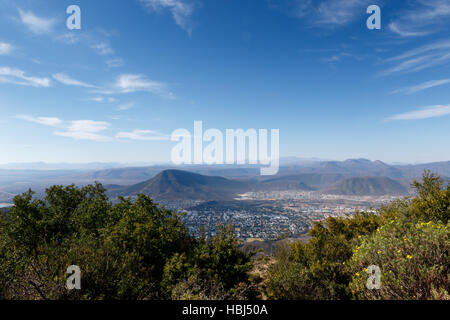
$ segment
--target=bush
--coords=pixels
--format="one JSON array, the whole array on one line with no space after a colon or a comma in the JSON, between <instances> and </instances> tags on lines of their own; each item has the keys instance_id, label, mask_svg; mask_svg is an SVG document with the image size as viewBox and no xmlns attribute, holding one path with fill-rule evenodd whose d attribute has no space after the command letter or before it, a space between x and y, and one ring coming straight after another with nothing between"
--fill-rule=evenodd
<instances>
[{"instance_id":1,"label":"bush","mask_svg":"<svg viewBox=\"0 0 450 320\"><path fill-rule=\"evenodd\" d=\"M377 230L374 234L363 238L360 244L356 247L352 258L347 265L352 275L352 279L349 286L354 298L361 299L433 299L438 298L439 293L445 296L450 292L450 262L449 258L450 242L449 238L450 232L447 225L430 222L413 223L407 220L395 218ZM367 290L366 283L368 278L367 269L371 265L377 265L381 270L381 289Z\"/></svg>"},{"instance_id":2,"label":"bush","mask_svg":"<svg viewBox=\"0 0 450 320\"><path fill-rule=\"evenodd\" d=\"M231 296L243 293L250 284L248 271L252 268L251 255L242 252L230 229L222 229L218 235L209 240L192 238L182 224L180 215L157 205L148 196L140 195L135 200L120 198L117 204L110 203L100 183L82 188L55 186L47 189L45 200L34 199L31 191L14 198L14 206L6 216L0 215L0 299L165 299L185 297L178 292L187 285L192 289L192 297L199 297L203 294L213 297ZM71 264L81 267L82 289L69 291L65 287L67 275L66 270ZM220 288L220 294L216 294L211 288Z\"/></svg>"},{"instance_id":3,"label":"bush","mask_svg":"<svg viewBox=\"0 0 450 320\"><path fill-rule=\"evenodd\" d=\"M356 213L352 218L329 218L324 222L316 222L310 232L311 238L307 243L297 242L279 249L275 258L276 262L270 267L266 284L267 295L274 299L443 299L449 299L450 264L449 255L450 244L448 227L449 209L449 184L445 185L443 179L426 171L421 182L413 182L418 195L412 199L399 199L379 209L377 213ZM371 264L381 268L382 290L367 290L366 283L369 276L366 271Z\"/></svg>"}]
</instances>

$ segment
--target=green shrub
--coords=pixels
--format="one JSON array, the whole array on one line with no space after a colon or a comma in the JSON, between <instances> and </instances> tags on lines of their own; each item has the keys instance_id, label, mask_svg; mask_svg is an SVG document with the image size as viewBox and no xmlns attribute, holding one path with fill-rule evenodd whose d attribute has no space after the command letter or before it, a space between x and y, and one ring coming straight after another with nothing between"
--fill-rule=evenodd
<instances>
[{"instance_id":1,"label":"green shrub","mask_svg":"<svg viewBox=\"0 0 450 320\"><path fill-rule=\"evenodd\" d=\"M430 222L415 223L407 220L395 218L388 223L379 228L374 234L361 238L361 242L355 248L352 258L348 261L347 266L352 275L352 279L349 286L354 298L361 299L433 299L447 295L450 291L450 262L449 258L450 244L450 231L447 225ZM379 290L375 289L370 290L365 286L368 278L367 269L370 265L377 265L381 270L381 286Z\"/></svg>"}]
</instances>

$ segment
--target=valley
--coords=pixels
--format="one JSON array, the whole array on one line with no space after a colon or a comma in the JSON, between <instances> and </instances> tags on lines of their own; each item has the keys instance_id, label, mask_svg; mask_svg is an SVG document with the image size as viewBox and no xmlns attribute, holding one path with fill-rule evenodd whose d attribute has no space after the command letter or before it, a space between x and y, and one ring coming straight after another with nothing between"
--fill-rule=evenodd
<instances>
[{"instance_id":1,"label":"valley","mask_svg":"<svg viewBox=\"0 0 450 320\"><path fill-rule=\"evenodd\" d=\"M418 178L424 169L431 169L445 177L450 173L450 162L416 165L397 166L364 159L354 159L343 161L328 161L296 162L290 159L289 163L282 164L278 175L267 177L260 177L258 167L246 166L239 167L201 166L175 167L163 166L110 168L95 171L77 170L45 171L33 170L28 172L12 170L0 170L0 201L3 207L11 206L13 196L30 188L36 192L35 197L40 198L44 196L46 187L55 184L67 185L72 184L80 186L98 181L103 184L111 201L116 202L119 196L135 198L139 194L148 195L160 204L183 213L183 220L191 233L198 236L203 233L210 237L216 234L220 225L232 224L237 237L243 240L258 239L268 241L273 241L285 238L303 238L315 221L323 220L330 216L337 217L349 216L358 211L368 211L373 210L395 199L412 195L411 184L414 178Z\"/></svg>"}]
</instances>

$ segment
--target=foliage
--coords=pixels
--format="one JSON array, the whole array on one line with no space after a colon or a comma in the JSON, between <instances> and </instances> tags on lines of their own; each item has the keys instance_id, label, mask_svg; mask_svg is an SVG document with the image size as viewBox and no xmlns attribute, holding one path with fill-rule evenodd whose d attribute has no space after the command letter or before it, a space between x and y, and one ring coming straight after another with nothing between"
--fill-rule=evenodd
<instances>
[{"instance_id":1,"label":"foliage","mask_svg":"<svg viewBox=\"0 0 450 320\"><path fill-rule=\"evenodd\" d=\"M96 183L82 188L54 186L46 190L46 199L34 199L31 191L14 198L14 206L6 216L0 216L0 298L13 299L161 299L178 298L177 292L187 283L190 288L201 287L197 291L212 298L219 297L230 297L234 294L245 292L244 288L250 284L248 272L251 268L251 255L242 252L230 229L222 229L218 235L209 240L192 238L182 224L180 215L157 205L148 196L138 195L135 200L120 198L114 205L109 201L101 184ZM82 273L82 289L69 291L65 287L67 277L66 270L71 264L80 266ZM203 286L207 283L210 288L221 288L220 296ZM200 296L192 294L189 298Z\"/></svg>"},{"instance_id":2,"label":"foliage","mask_svg":"<svg viewBox=\"0 0 450 320\"><path fill-rule=\"evenodd\" d=\"M275 263L270 267L266 287L267 295L274 299L449 299L449 271L450 261L448 256L450 245L448 226L449 210L449 183L446 187L443 180L426 171L421 182L415 181L413 185L418 195L412 199L399 199L379 209L377 213L358 213L350 218L329 218L324 222L316 222L310 232L311 239L306 244L299 241L278 250ZM382 290L369 290L366 286L368 275L364 272L371 264L381 268Z\"/></svg>"},{"instance_id":3,"label":"foliage","mask_svg":"<svg viewBox=\"0 0 450 320\"><path fill-rule=\"evenodd\" d=\"M450 232L447 225L437 224L430 221L426 223L422 222L416 223L403 219L395 218L388 223L379 228L374 234L362 238L361 242L356 248L352 257L348 263L348 268L352 274L352 279L349 286L354 297L361 299L430 299L437 298L435 293L439 292L448 295L450 287L450 262L449 258L450 244L449 238ZM368 276L366 268L371 265L377 265L381 270L381 286L379 290L368 290L366 284Z\"/></svg>"}]
</instances>

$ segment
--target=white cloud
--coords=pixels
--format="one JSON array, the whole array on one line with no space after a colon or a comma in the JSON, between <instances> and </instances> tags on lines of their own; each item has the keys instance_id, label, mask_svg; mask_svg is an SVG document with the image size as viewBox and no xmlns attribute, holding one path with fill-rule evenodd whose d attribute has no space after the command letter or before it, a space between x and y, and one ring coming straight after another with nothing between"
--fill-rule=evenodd
<instances>
[{"instance_id":1,"label":"white cloud","mask_svg":"<svg viewBox=\"0 0 450 320\"><path fill-rule=\"evenodd\" d=\"M64 121L58 118L52 117L33 117L26 115L18 115L16 118L27 121L40 124L46 126L54 127L61 129L53 133L58 136L69 137L78 140L87 140L101 142L111 141L113 139L111 137L99 134L99 133L108 129L110 125L109 123L101 121L86 120Z\"/></svg>"},{"instance_id":2,"label":"white cloud","mask_svg":"<svg viewBox=\"0 0 450 320\"><path fill-rule=\"evenodd\" d=\"M389 30L403 37L413 37L424 36L430 34L430 32L424 31L413 31L401 30L399 26L395 22L391 22L388 26Z\"/></svg>"},{"instance_id":3,"label":"white cloud","mask_svg":"<svg viewBox=\"0 0 450 320\"><path fill-rule=\"evenodd\" d=\"M436 66L444 64L450 60L450 41L448 40L436 42L410 50L400 55L395 56L385 60L385 62L395 62L398 64L379 73L382 75L388 75L396 73L401 73L416 72Z\"/></svg>"},{"instance_id":4,"label":"white cloud","mask_svg":"<svg viewBox=\"0 0 450 320\"><path fill-rule=\"evenodd\" d=\"M12 45L8 43L2 42L0 42L0 55L7 55L11 53L12 53L13 49L14 49Z\"/></svg>"},{"instance_id":5,"label":"white cloud","mask_svg":"<svg viewBox=\"0 0 450 320\"><path fill-rule=\"evenodd\" d=\"M47 33L51 31L56 21L55 19L51 18L44 18L36 16L34 13L30 12L31 11L26 12L20 9L19 8L19 13L21 22L27 26L33 33L40 34Z\"/></svg>"},{"instance_id":6,"label":"white cloud","mask_svg":"<svg viewBox=\"0 0 450 320\"><path fill-rule=\"evenodd\" d=\"M59 126L63 124L63 121L58 118L54 117L33 117L26 115L17 115L16 118L27 121L36 123L47 126Z\"/></svg>"},{"instance_id":7,"label":"white cloud","mask_svg":"<svg viewBox=\"0 0 450 320\"><path fill-rule=\"evenodd\" d=\"M95 50L96 53L100 55L109 55L114 54L114 50L111 48L109 44L102 42L103 43L98 43L94 45L91 46L91 48Z\"/></svg>"},{"instance_id":8,"label":"white cloud","mask_svg":"<svg viewBox=\"0 0 450 320\"><path fill-rule=\"evenodd\" d=\"M411 37L424 36L438 31L440 26L444 26L450 16L450 2L447 0L417 0L410 2L410 7L402 12L401 13L399 18L389 24L389 29L398 35L404 37Z\"/></svg>"},{"instance_id":9,"label":"white cloud","mask_svg":"<svg viewBox=\"0 0 450 320\"><path fill-rule=\"evenodd\" d=\"M450 105L438 105L432 106L424 107L418 110L410 112L398 114L390 117L384 121L405 120L414 120L432 118L437 117L441 117L450 114Z\"/></svg>"},{"instance_id":10,"label":"white cloud","mask_svg":"<svg viewBox=\"0 0 450 320\"><path fill-rule=\"evenodd\" d=\"M112 139L111 137L105 136L97 133L109 129L110 124L106 122L89 120L77 120L75 121L71 121L65 131L58 131L54 133L57 135L72 138L76 140L89 140L101 142L111 141Z\"/></svg>"},{"instance_id":11,"label":"white cloud","mask_svg":"<svg viewBox=\"0 0 450 320\"><path fill-rule=\"evenodd\" d=\"M92 101L96 102L101 103L105 101L105 98L103 97L93 97L86 100L91 101Z\"/></svg>"},{"instance_id":12,"label":"white cloud","mask_svg":"<svg viewBox=\"0 0 450 320\"><path fill-rule=\"evenodd\" d=\"M26 76L25 72L21 70L8 67L0 67L0 82L5 83L10 83L19 85L39 87L50 87L51 83L50 79L45 77L43 78Z\"/></svg>"},{"instance_id":13,"label":"white cloud","mask_svg":"<svg viewBox=\"0 0 450 320\"><path fill-rule=\"evenodd\" d=\"M53 77L56 80L66 85L73 86L78 86L82 87L91 88L95 86L79 81L74 79L67 75L62 73L57 73L59 74L54 74Z\"/></svg>"},{"instance_id":14,"label":"white cloud","mask_svg":"<svg viewBox=\"0 0 450 320\"><path fill-rule=\"evenodd\" d=\"M328 0L326 1L322 1L316 10L317 20L318 24L345 25L352 21L357 17L359 12L365 13L367 6L369 1L365 0Z\"/></svg>"},{"instance_id":15,"label":"white cloud","mask_svg":"<svg viewBox=\"0 0 450 320\"><path fill-rule=\"evenodd\" d=\"M143 75L125 74L118 77L114 86L113 92L118 93L130 93L142 91L146 92L150 92L168 98L173 98L173 94L167 90L167 86L163 83L149 80Z\"/></svg>"},{"instance_id":16,"label":"white cloud","mask_svg":"<svg viewBox=\"0 0 450 320\"><path fill-rule=\"evenodd\" d=\"M312 25L324 27L337 27L349 24L361 16L365 17L365 13L368 5L373 4L371 0L313 0L304 0L294 1L288 0L284 1L276 0L271 0L270 5L279 9L294 17L308 21Z\"/></svg>"},{"instance_id":17,"label":"white cloud","mask_svg":"<svg viewBox=\"0 0 450 320\"><path fill-rule=\"evenodd\" d=\"M123 111L131 109L134 105L134 103L132 102L130 103L122 104L118 106L117 110L119 111Z\"/></svg>"},{"instance_id":18,"label":"white cloud","mask_svg":"<svg viewBox=\"0 0 450 320\"><path fill-rule=\"evenodd\" d=\"M177 25L178 25L191 35L192 29L190 21L190 17L194 11L194 6L192 2L184 0L138 0L147 8L151 11L158 11L162 9L168 9L171 13Z\"/></svg>"},{"instance_id":19,"label":"white cloud","mask_svg":"<svg viewBox=\"0 0 450 320\"><path fill-rule=\"evenodd\" d=\"M116 138L120 139L139 140L145 140L150 141L148 140L157 141L170 140L170 135L168 135L162 134L156 131L150 130L144 130L136 129L131 132L119 132L116 136Z\"/></svg>"},{"instance_id":20,"label":"white cloud","mask_svg":"<svg viewBox=\"0 0 450 320\"><path fill-rule=\"evenodd\" d=\"M425 90L431 88L443 85L450 83L450 79L443 79L441 80L433 80L417 85L398 89L392 92L393 93L399 93L410 94Z\"/></svg>"},{"instance_id":21,"label":"white cloud","mask_svg":"<svg viewBox=\"0 0 450 320\"><path fill-rule=\"evenodd\" d=\"M442 50L449 50L450 48L450 41L448 40L443 40L445 41L440 41L425 45L412 50L410 50L400 55L388 59L385 61L396 61L406 59L423 54L431 52L438 52Z\"/></svg>"}]
</instances>

